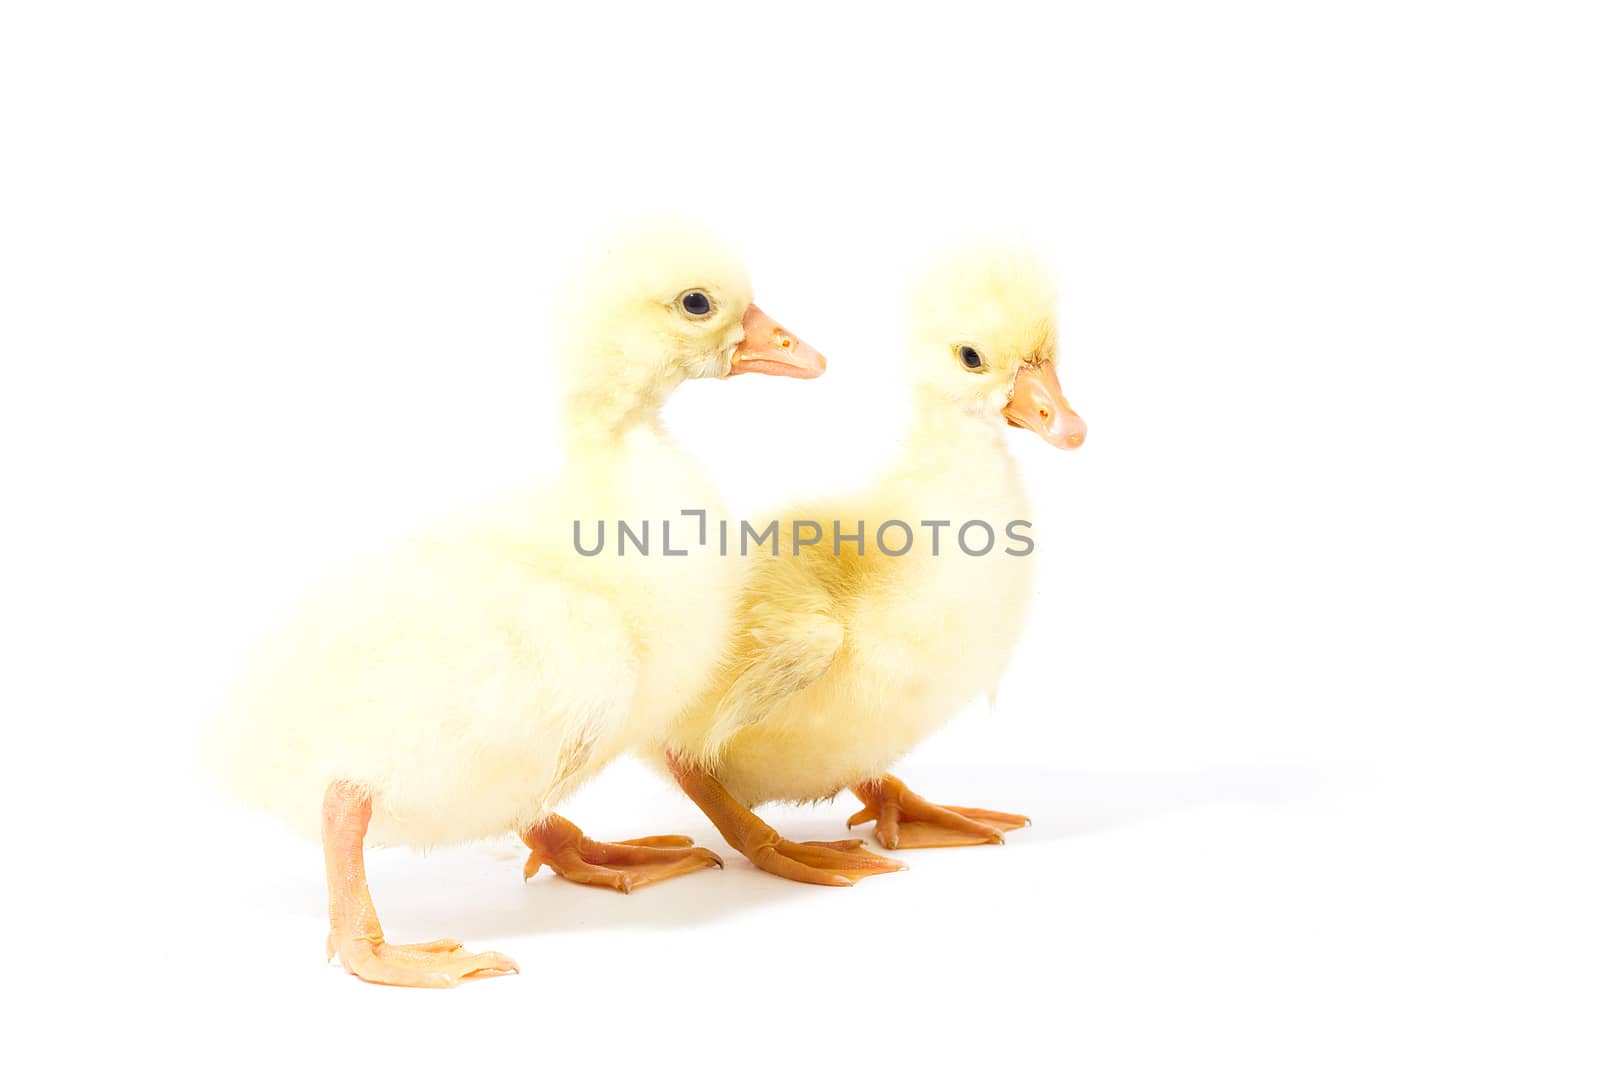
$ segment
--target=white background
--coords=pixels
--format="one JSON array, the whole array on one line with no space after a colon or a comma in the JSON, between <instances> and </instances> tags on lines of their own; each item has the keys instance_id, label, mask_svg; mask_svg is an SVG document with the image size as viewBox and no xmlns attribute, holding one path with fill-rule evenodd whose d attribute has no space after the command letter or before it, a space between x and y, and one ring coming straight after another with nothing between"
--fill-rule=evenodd
<instances>
[{"instance_id":1,"label":"white background","mask_svg":"<svg viewBox=\"0 0 1600 1067\"><path fill-rule=\"evenodd\" d=\"M506 1062L697 1061L1211 1063L1593 1063L1597 1048L1596 560L1596 26L1578 4L1117 4L1026 9L988 2L938 14L924 5L560 5L8 5L0 19L0 337L5 475L7 1041L128 1056ZM634 765L613 768L566 810L596 837L685 832L729 856L728 867L623 897L542 878L524 886L515 842L370 859L374 896L394 940L453 936L516 956L524 972L443 993L370 987L323 963L324 901L319 848L217 798L192 766L192 739L252 638L315 577L420 522L556 461L545 297L587 235L615 216L667 205L704 220L746 251L762 305L831 358L823 380L692 383L670 403L669 422L743 507L867 478L891 455L901 417L899 288L927 251L970 232L1027 236L1055 263L1064 290L1062 381L1091 433L1075 455L1014 435L1040 519L1039 613L992 712L977 707L905 763L903 777L934 800L1021 810L1036 820L1003 848L903 853L911 872L828 891L759 875L685 801ZM850 804L765 812L792 837L840 837Z\"/></svg>"}]
</instances>

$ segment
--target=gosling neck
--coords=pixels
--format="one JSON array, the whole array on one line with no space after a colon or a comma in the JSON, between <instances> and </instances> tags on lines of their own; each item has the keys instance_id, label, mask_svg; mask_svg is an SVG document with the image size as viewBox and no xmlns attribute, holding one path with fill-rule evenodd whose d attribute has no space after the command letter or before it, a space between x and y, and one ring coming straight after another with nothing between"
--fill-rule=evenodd
<instances>
[{"instance_id":1,"label":"gosling neck","mask_svg":"<svg viewBox=\"0 0 1600 1067\"><path fill-rule=\"evenodd\" d=\"M962 410L947 396L929 390L918 393L916 409L890 481L904 494L903 506L931 509L929 515L962 514L982 501L996 497L1023 502L1026 494L1019 471L1005 441L1006 427L1000 416Z\"/></svg>"},{"instance_id":2,"label":"gosling neck","mask_svg":"<svg viewBox=\"0 0 1600 1067\"><path fill-rule=\"evenodd\" d=\"M565 439L570 454L579 457L592 456L620 448L627 437L641 431L660 436L662 432L660 403L642 403L630 406L619 406L609 397L582 398L574 397L569 402L565 422Z\"/></svg>"},{"instance_id":3,"label":"gosling neck","mask_svg":"<svg viewBox=\"0 0 1600 1067\"><path fill-rule=\"evenodd\" d=\"M924 465L935 470L952 465L951 460L960 460L960 467L968 467L975 461L981 464L990 459L1009 465L1010 453L1005 442L1006 422L997 414L962 409L935 389L924 387L917 395L909 434L913 455L926 458Z\"/></svg>"},{"instance_id":4,"label":"gosling neck","mask_svg":"<svg viewBox=\"0 0 1600 1067\"><path fill-rule=\"evenodd\" d=\"M659 437L662 433L661 412L666 399L682 380L681 372L665 373L657 367L643 367L622 357L610 356L603 362L593 362L588 365L612 368L632 368L631 374L626 371L607 371L609 376L588 378L575 383L567 398L565 408L565 432L569 453L579 457L604 453L619 448L627 437L641 430Z\"/></svg>"}]
</instances>

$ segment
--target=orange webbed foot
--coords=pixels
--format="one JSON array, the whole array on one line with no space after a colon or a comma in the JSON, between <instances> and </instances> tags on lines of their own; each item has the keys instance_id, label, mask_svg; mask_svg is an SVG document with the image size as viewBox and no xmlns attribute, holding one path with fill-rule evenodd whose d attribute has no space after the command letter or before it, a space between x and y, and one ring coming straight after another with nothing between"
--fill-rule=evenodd
<instances>
[{"instance_id":1,"label":"orange webbed foot","mask_svg":"<svg viewBox=\"0 0 1600 1067\"><path fill-rule=\"evenodd\" d=\"M366 981L379 984L429 988L446 988L456 986L464 978L489 977L520 972L517 964L511 958L496 952L470 953L456 940L441 940L411 944L390 944L378 938L352 937L338 943L332 933L327 943L330 961L336 954L347 971Z\"/></svg>"},{"instance_id":2,"label":"orange webbed foot","mask_svg":"<svg viewBox=\"0 0 1600 1067\"><path fill-rule=\"evenodd\" d=\"M875 835L881 846L890 849L954 847L1005 843L1004 833L1027 826L1030 821L1024 816L976 808L937 805L912 792L896 777L885 775L881 780L863 784L853 790L866 806L850 817L847 826L852 828L863 823L876 822Z\"/></svg>"},{"instance_id":3,"label":"orange webbed foot","mask_svg":"<svg viewBox=\"0 0 1600 1067\"><path fill-rule=\"evenodd\" d=\"M531 851L524 867L525 880L533 877L542 866L548 866L563 879L582 884L599 886L624 892L722 864L720 857L710 850L693 846L692 838L676 835L651 836L612 843L595 841L584 836L576 825L558 816L551 816L544 822L521 835Z\"/></svg>"},{"instance_id":4,"label":"orange webbed foot","mask_svg":"<svg viewBox=\"0 0 1600 1067\"><path fill-rule=\"evenodd\" d=\"M330 931L325 945L329 961L337 956L346 970L357 977L378 984L432 988L452 988L463 979L517 973L519 969L512 959L496 952L470 953L456 940L441 940L412 944L390 944L385 941L367 885L364 862L364 840L372 814L372 793L357 783L341 780L329 784L323 804L323 840L329 892Z\"/></svg>"},{"instance_id":5,"label":"orange webbed foot","mask_svg":"<svg viewBox=\"0 0 1600 1067\"><path fill-rule=\"evenodd\" d=\"M838 841L792 842L772 832L746 847L744 853L757 868L791 880L812 884L840 887L850 886L867 877L905 870L904 865L866 850L862 841L855 838Z\"/></svg>"},{"instance_id":6,"label":"orange webbed foot","mask_svg":"<svg viewBox=\"0 0 1600 1067\"><path fill-rule=\"evenodd\" d=\"M704 811L731 845L760 869L796 882L846 888L869 876L904 870L904 865L866 850L859 838L828 842L793 842L782 837L722 785L710 771L680 756L669 755L669 766L682 789Z\"/></svg>"}]
</instances>

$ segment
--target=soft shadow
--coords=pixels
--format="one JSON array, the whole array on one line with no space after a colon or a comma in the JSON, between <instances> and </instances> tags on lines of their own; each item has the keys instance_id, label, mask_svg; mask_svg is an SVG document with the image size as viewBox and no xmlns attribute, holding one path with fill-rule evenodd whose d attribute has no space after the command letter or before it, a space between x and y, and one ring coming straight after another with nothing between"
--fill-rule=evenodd
<instances>
[{"instance_id":1,"label":"soft shadow","mask_svg":"<svg viewBox=\"0 0 1600 1067\"><path fill-rule=\"evenodd\" d=\"M369 879L389 937L397 941L449 936L473 943L523 936L569 934L590 930L683 928L715 923L732 914L757 910L807 896L891 892L900 875L869 879L848 890L795 884L763 873L725 845L708 825L687 815L675 825L651 825L651 832L688 834L724 857L726 869L699 872L628 895L566 883L545 870L529 883L520 880L525 849L515 840L437 851L423 857L405 850L374 850L368 856ZM1074 839L1114 831L1174 813L1222 805L1303 807L1350 787L1357 775L1336 765L1308 764L1207 768L1144 774L1106 774L1014 766L906 768L901 776L911 788L937 802L1012 811L1031 817L1033 825L1009 835L1007 848L1060 848ZM760 814L792 840L866 837L870 827L847 832L843 822L859 806L847 795L830 803L804 807L766 806ZM324 890L308 863L305 875L260 885L256 901L265 909L319 915L325 910ZM914 868L919 852L894 854Z\"/></svg>"},{"instance_id":2,"label":"soft shadow","mask_svg":"<svg viewBox=\"0 0 1600 1067\"><path fill-rule=\"evenodd\" d=\"M1106 832L1176 812L1220 805L1291 807L1309 804L1347 789L1359 776L1351 769L1332 764L1310 763L1201 768L1139 774L1114 774L1056 770L1034 767L926 767L900 775L910 788L936 802L1014 812L1031 817L1033 825L1009 836L1008 844L1021 846Z\"/></svg>"}]
</instances>

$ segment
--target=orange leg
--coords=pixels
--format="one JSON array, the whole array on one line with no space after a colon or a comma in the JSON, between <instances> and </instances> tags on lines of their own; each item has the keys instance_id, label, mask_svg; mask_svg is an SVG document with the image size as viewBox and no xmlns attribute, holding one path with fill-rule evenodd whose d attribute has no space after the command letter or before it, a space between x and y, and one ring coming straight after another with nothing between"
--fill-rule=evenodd
<instances>
[{"instance_id":1,"label":"orange leg","mask_svg":"<svg viewBox=\"0 0 1600 1067\"><path fill-rule=\"evenodd\" d=\"M608 887L623 892L710 867L722 867L722 859L708 849L692 847L692 838L674 835L640 838L614 843L594 841L583 835L576 824L552 814L541 824L524 831L522 838L532 851L524 866L525 879L532 878L544 864L564 879L578 883Z\"/></svg>"},{"instance_id":2,"label":"orange leg","mask_svg":"<svg viewBox=\"0 0 1600 1067\"><path fill-rule=\"evenodd\" d=\"M668 763L680 786L718 828L728 843L761 869L794 881L831 886L849 886L866 877L903 870L904 865L866 851L858 838L829 842L790 842L737 801L713 776L673 756Z\"/></svg>"},{"instance_id":3,"label":"orange leg","mask_svg":"<svg viewBox=\"0 0 1600 1067\"><path fill-rule=\"evenodd\" d=\"M847 827L876 821L875 837L888 849L948 847L1004 843L1004 832L1027 826L1030 821L1024 816L973 808L935 805L909 790L901 780L886 774L881 779L856 786L853 791L866 806L848 819Z\"/></svg>"},{"instance_id":4,"label":"orange leg","mask_svg":"<svg viewBox=\"0 0 1600 1067\"><path fill-rule=\"evenodd\" d=\"M490 976L518 972L518 967L509 957L493 952L470 954L458 942L450 940L394 945L386 943L369 893L364 868L363 844L371 816L371 796L353 783L337 781L329 786L323 802L322 831L328 880L330 929L327 946L329 960L336 954L347 971L363 980L381 984L423 987L451 987L467 976Z\"/></svg>"}]
</instances>

